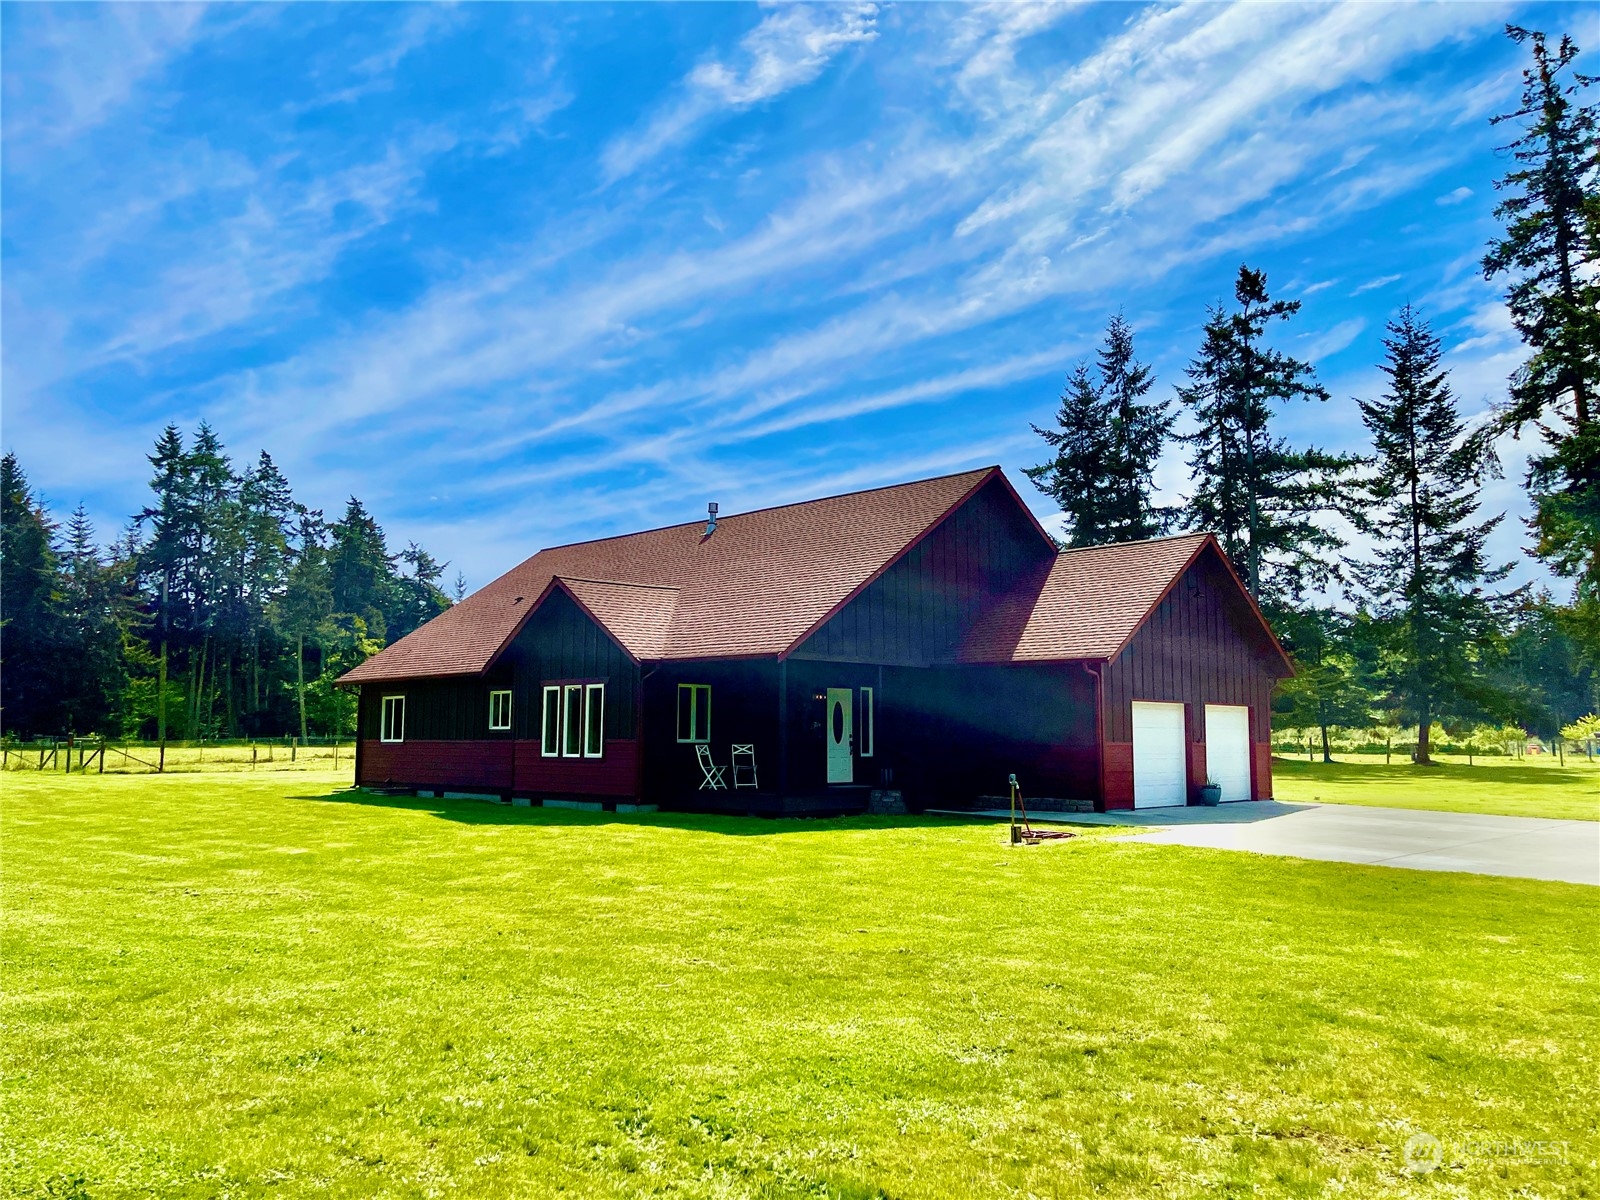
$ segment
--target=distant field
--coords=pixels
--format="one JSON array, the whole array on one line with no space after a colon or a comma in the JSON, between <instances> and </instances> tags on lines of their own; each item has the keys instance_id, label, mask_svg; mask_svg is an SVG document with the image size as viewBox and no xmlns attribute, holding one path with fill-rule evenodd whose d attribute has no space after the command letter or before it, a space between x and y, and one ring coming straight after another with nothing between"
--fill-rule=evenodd
<instances>
[{"instance_id":1,"label":"distant field","mask_svg":"<svg viewBox=\"0 0 1600 1200\"><path fill-rule=\"evenodd\" d=\"M1579 756L1568 756L1565 768L1550 759L1477 758L1470 767L1463 758L1428 767L1416 766L1398 755L1387 765L1381 755L1339 755L1333 764L1278 757L1273 760L1274 796L1282 801L1335 803L1522 816L1600 820L1600 767Z\"/></svg>"},{"instance_id":2,"label":"distant field","mask_svg":"<svg viewBox=\"0 0 1600 1200\"><path fill-rule=\"evenodd\" d=\"M1013 851L995 826L888 818L801 822L658 816L631 818L336 792L333 774L67 778L15 773L1 784L0 948L4 962L0 1191L30 1196L253 1196L1056 1197L1593 1195L1600 1105L1600 890L1564 884L1365 867L1152 845L1104 833ZM1443 1142L1444 1170L1412 1175L1401 1150L1415 1132Z\"/></svg>"},{"instance_id":3,"label":"distant field","mask_svg":"<svg viewBox=\"0 0 1600 1200\"><path fill-rule=\"evenodd\" d=\"M222 744L168 743L163 757L159 746L129 742L108 742L103 757L96 757L97 744L91 740L80 743L71 750L72 774L148 774L162 768L167 773L289 770L339 772L347 783L354 780L354 742L292 747L285 739L253 743L231 742ZM65 774L68 750L63 742L54 753L31 742L5 748L3 762L6 771L21 773Z\"/></svg>"}]
</instances>

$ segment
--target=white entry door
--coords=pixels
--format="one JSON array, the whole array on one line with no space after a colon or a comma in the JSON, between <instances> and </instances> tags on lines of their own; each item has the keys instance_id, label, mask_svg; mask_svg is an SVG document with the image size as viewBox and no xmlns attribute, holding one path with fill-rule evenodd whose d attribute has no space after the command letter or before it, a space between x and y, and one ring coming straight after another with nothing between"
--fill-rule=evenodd
<instances>
[{"instance_id":1,"label":"white entry door","mask_svg":"<svg viewBox=\"0 0 1600 1200\"><path fill-rule=\"evenodd\" d=\"M829 784L848 784L853 782L853 690L849 688L829 688L826 693L826 779Z\"/></svg>"},{"instance_id":2,"label":"white entry door","mask_svg":"<svg viewBox=\"0 0 1600 1200\"><path fill-rule=\"evenodd\" d=\"M1249 708L1242 706L1206 705L1205 711L1206 770L1209 780L1222 785L1221 801L1251 800Z\"/></svg>"},{"instance_id":3,"label":"white entry door","mask_svg":"<svg viewBox=\"0 0 1600 1200\"><path fill-rule=\"evenodd\" d=\"M1134 768L1134 803L1136 808L1185 805L1187 801L1187 769L1185 749L1185 709L1182 703L1133 702L1132 709Z\"/></svg>"}]
</instances>

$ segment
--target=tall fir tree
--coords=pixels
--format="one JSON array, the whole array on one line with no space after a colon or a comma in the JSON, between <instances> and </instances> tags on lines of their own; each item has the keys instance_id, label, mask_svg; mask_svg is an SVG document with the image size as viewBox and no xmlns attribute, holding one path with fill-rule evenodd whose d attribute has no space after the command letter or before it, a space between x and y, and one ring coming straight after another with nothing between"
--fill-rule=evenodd
<instances>
[{"instance_id":1,"label":"tall fir tree","mask_svg":"<svg viewBox=\"0 0 1600 1200\"><path fill-rule=\"evenodd\" d=\"M1155 537L1165 530L1169 514L1152 502L1152 475L1174 420L1166 402L1150 403L1144 400L1153 383L1150 369L1136 359L1133 331L1120 313L1111 318L1097 355L1096 370L1081 362L1069 377L1053 429L1033 428L1055 452L1051 461L1025 470L1031 481L1057 503L1065 517L1069 546L1085 546Z\"/></svg>"},{"instance_id":2,"label":"tall fir tree","mask_svg":"<svg viewBox=\"0 0 1600 1200\"><path fill-rule=\"evenodd\" d=\"M1580 603L1600 611L1600 350L1600 109L1579 103L1578 95L1595 81L1572 68L1580 50L1565 36L1552 51L1544 33L1507 25L1511 40L1529 45L1533 62L1524 72L1520 107L1492 121L1517 123L1521 135L1506 147L1517 165L1494 185L1505 195L1494 211L1505 228L1482 259L1485 278L1508 277L1506 297L1512 320L1531 354L1513 375L1502 425L1516 432L1533 422L1548 449L1530 460L1528 484L1534 505L1535 552L1560 575L1578 580ZM1599 642L1590 648L1595 661L1600 662Z\"/></svg>"},{"instance_id":3,"label":"tall fir tree","mask_svg":"<svg viewBox=\"0 0 1600 1200\"><path fill-rule=\"evenodd\" d=\"M1301 303L1271 298L1264 273L1241 265L1235 284L1236 311L1214 306L1206 323L1201 350L1187 369L1189 384L1178 389L1178 397L1194 418L1196 429L1181 438L1192 447L1191 466L1196 488L1183 512L1187 526L1216 532L1252 595L1274 613L1285 611L1310 588L1327 583L1336 570L1341 537L1320 518L1324 513L1348 510L1346 481L1361 460L1312 448L1297 451L1271 431L1274 406L1294 400L1326 401L1327 393L1316 381L1313 367L1265 344L1269 326L1290 320Z\"/></svg>"},{"instance_id":4,"label":"tall fir tree","mask_svg":"<svg viewBox=\"0 0 1600 1200\"><path fill-rule=\"evenodd\" d=\"M1374 443L1375 469L1366 484L1372 503L1368 524L1374 543L1374 557L1355 566L1355 576L1373 613L1382 653L1379 672L1401 721L1418 726L1417 763L1431 762L1431 730L1437 721L1497 714L1507 700L1491 679L1506 616L1517 595L1494 595L1487 589L1509 575L1510 565L1491 566L1486 556L1486 539L1503 518L1478 519L1480 483L1495 470L1491 447L1482 431L1469 431L1450 390L1438 339L1408 305L1389 325L1383 371L1390 384L1381 399L1358 402Z\"/></svg>"},{"instance_id":5,"label":"tall fir tree","mask_svg":"<svg viewBox=\"0 0 1600 1200\"><path fill-rule=\"evenodd\" d=\"M65 697L69 729L88 732L109 730L116 725L125 684L122 636L129 617L118 565L106 562L94 538L94 528L81 501L67 521L65 542L61 552L61 590L67 649L72 664Z\"/></svg>"},{"instance_id":6,"label":"tall fir tree","mask_svg":"<svg viewBox=\"0 0 1600 1200\"><path fill-rule=\"evenodd\" d=\"M34 735L66 732L69 721L66 700L68 684L65 674L70 668L69 641L63 614L55 539L56 527L44 506L38 502L14 453L0 457L0 728L7 733Z\"/></svg>"}]
</instances>

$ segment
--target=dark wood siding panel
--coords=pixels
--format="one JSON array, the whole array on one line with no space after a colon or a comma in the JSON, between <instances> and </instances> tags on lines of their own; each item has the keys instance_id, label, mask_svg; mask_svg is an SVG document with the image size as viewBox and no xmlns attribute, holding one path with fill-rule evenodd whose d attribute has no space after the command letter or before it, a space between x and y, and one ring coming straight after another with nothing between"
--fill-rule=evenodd
<instances>
[{"instance_id":1,"label":"dark wood siding panel","mask_svg":"<svg viewBox=\"0 0 1600 1200\"><path fill-rule=\"evenodd\" d=\"M589 680L606 683L605 734L607 740L631 740L636 737L639 667L562 591L551 593L501 658L503 665L514 678L513 723L516 739L537 741L541 734L542 685L559 680Z\"/></svg>"},{"instance_id":2,"label":"dark wood siding panel","mask_svg":"<svg viewBox=\"0 0 1600 1200\"><path fill-rule=\"evenodd\" d=\"M1106 666L1104 726L1110 764L1112 745L1128 747L1127 797L1131 804L1132 703L1138 700L1184 702L1190 749L1190 783L1197 786L1205 780L1204 709L1207 704L1248 706L1251 714L1251 741L1258 745L1270 742L1271 700L1279 664L1223 566L1209 550L1185 573L1115 663ZM1270 782L1257 771L1256 796L1270 796ZM1107 804L1121 793L1107 776Z\"/></svg>"},{"instance_id":3,"label":"dark wood siding panel","mask_svg":"<svg viewBox=\"0 0 1600 1200\"><path fill-rule=\"evenodd\" d=\"M989 483L833 617L795 652L795 658L922 666L949 660L958 642L986 607L1054 554L999 480Z\"/></svg>"},{"instance_id":4,"label":"dark wood siding panel","mask_svg":"<svg viewBox=\"0 0 1600 1200\"><path fill-rule=\"evenodd\" d=\"M677 697L679 684L702 684L711 687L710 749L714 763L728 767L733 743L753 745L761 790L777 791L779 782L777 662L771 659L665 663L651 669L643 681L643 799L653 803L680 804L686 796L696 799L703 779L693 744L677 742Z\"/></svg>"},{"instance_id":5,"label":"dark wood siding panel","mask_svg":"<svg viewBox=\"0 0 1600 1200\"><path fill-rule=\"evenodd\" d=\"M1103 746L1104 762L1104 796L1103 807L1108 810L1133 808L1133 748L1131 742L1108 742Z\"/></svg>"},{"instance_id":6,"label":"dark wood siding panel","mask_svg":"<svg viewBox=\"0 0 1600 1200\"><path fill-rule=\"evenodd\" d=\"M515 742L514 777L510 788L516 795L527 795L534 798L569 797L632 798L637 793L639 745L635 740L607 740L603 757L596 759L544 757L537 742Z\"/></svg>"},{"instance_id":7,"label":"dark wood siding panel","mask_svg":"<svg viewBox=\"0 0 1600 1200\"><path fill-rule=\"evenodd\" d=\"M428 740L419 739L396 743L368 740L363 746L361 784L377 786L430 787L442 790L506 792L512 785L512 743L508 741Z\"/></svg>"},{"instance_id":8,"label":"dark wood siding panel","mask_svg":"<svg viewBox=\"0 0 1600 1200\"><path fill-rule=\"evenodd\" d=\"M402 695L406 698L404 733L406 741L511 740L511 732L490 731L488 727L488 696L491 689L511 687L508 673L500 672L497 677L479 678L417 680L387 685L364 685L361 692L362 727L371 734L380 732L382 699L387 696Z\"/></svg>"}]
</instances>

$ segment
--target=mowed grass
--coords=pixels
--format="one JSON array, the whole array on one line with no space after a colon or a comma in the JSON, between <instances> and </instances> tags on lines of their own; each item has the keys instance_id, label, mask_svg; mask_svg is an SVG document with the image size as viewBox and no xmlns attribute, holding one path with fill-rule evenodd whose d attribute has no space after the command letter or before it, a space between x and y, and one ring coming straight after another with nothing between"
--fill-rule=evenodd
<instances>
[{"instance_id":1,"label":"mowed grass","mask_svg":"<svg viewBox=\"0 0 1600 1200\"><path fill-rule=\"evenodd\" d=\"M1352 866L1153 845L1102 833L1026 849L1006 848L996 825L884 819L790 822L660 816L635 819L335 792L333 778L17 776L3 780L3 1180L11 1194L91 1196L533 1196L782 1197L1594 1195L1599 1189L1600 890L1554 883ZM1417 1131L1441 1139L1446 1167L1431 1175L1410 1174L1401 1147Z\"/></svg>"},{"instance_id":2,"label":"mowed grass","mask_svg":"<svg viewBox=\"0 0 1600 1200\"><path fill-rule=\"evenodd\" d=\"M1470 766L1462 759L1420 767L1399 756L1386 765L1382 755L1339 755L1333 764L1275 757L1272 763L1275 799L1291 802L1319 802L1520 816L1600 820L1600 768L1582 757L1569 756L1564 767L1553 762L1480 757Z\"/></svg>"}]
</instances>

